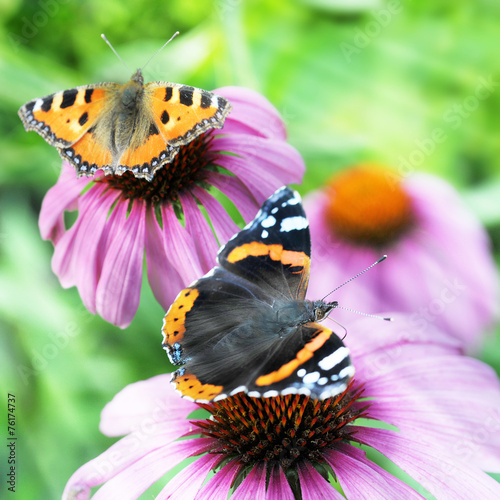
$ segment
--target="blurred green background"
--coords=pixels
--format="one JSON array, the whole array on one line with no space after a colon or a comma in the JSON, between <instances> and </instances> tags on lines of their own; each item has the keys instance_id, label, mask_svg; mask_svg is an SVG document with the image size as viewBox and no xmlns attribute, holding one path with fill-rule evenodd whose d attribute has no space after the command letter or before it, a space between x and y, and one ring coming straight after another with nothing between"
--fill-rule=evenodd
<instances>
[{"instance_id":1,"label":"blurred green background","mask_svg":"<svg viewBox=\"0 0 500 500\"><path fill-rule=\"evenodd\" d=\"M308 168L301 193L317 188L336 170L359 161L374 160L390 165L405 174L412 170L436 173L451 182L486 226L492 239L497 260L500 254L500 59L498 55L500 4L495 0L424 2L357 0L295 0L141 1L0 0L0 331L1 394L14 393L17 401L17 487L19 498L59 498L72 471L108 447L111 441L98 433L99 414L103 406L126 384L171 370L160 344L163 312L145 286L139 311L131 326L123 331L86 312L75 289L63 290L51 270L52 245L41 240L36 222L43 196L57 179L61 163L57 152L34 133L26 134L15 112L24 102L59 90L101 81L126 82L131 76L100 38L104 32L132 70L140 66L178 29L182 34L153 60L145 71L146 79L180 82L208 89L234 84L252 87L264 94L280 111L288 127L290 142L303 154ZM499 331L485 346L483 358L500 371ZM437 143L429 141L435 128L443 129L447 140ZM480 82L487 82L488 92L475 96ZM1 454L2 479L6 461ZM143 498L151 498L152 489Z\"/></svg>"}]
</instances>

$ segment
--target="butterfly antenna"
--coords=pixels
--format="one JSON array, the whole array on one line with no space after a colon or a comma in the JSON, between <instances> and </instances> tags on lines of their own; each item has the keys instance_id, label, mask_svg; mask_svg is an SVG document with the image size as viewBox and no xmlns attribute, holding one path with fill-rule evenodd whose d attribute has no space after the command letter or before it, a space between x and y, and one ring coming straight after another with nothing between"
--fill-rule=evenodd
<instances>
[{"instance_id":1,"label":"butterfly antenna","mask_svg":"<svg viewBox=\"0 0 500 500\"><path fill-rule=\"evenodd\" d=\"M145 70L144 69L157 54L169 43L177 36L179 35L179 31L176 31L167 42L166 42L156 51L144 65L141 69L141 70Z\"/></svg>"},{"instance_id":2,"label":"butterfly antenna","mask_svg":"<svg viewBox=\"0 0 500 500\"><path fill-rule=\"evenodd\" d=\"M323 300L330 295L348 283L352 281L360 276L372 268L376 265L383 261L387 258L387 255L383 255L380 259L375 262L362 271L357 274L346 281L327 294L322 300Z\"/></svg>"},{"instance_id":3,"label":"butterfly antenna","mask_svg":"<svg viewBox=\"0 0 500 500\"><path fill-rule=\"evenodd\" d=\"M348 311L368 317L379 319L381 319L385 321L394 321L394 319L390 317L384 317L377 315L370 314L362 312L352 309L341 306L340 306L335 307L338 309L342 309Z\"/></svg>"},{"instance_id":4,"label":"butterfly antenna","mask_svg":"<svg viewBox=\"0 0 500 500\"><path fill-rule=\"evenodd\" d=\"M130 73L131 71L130 69L121 57L117 52L104 34L101 34L101 37L106 43L117 57L127 69L128 69Z\"/></svg>"}]
</instances>

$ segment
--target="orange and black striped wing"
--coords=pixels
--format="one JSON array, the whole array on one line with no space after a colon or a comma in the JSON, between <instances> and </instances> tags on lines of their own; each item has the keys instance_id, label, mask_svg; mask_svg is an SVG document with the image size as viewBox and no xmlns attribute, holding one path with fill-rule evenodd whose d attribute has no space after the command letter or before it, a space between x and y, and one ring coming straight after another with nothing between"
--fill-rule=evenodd
<instances>
[{"instance_id":1,"label":"orange and black striped wing","mask_svg":"<svg viewBox=\"0 0 500 500\"><path fill-rule=\"evenodd\" d=\"M68 160L76 169L79 175L93 175L97 169L106 166L111 163L111 155L107 148L97 141L92 132L93 128L107 110L106 104L111 94L120 86L112 83L103 83L78 87L33 100L22 106L18 113L27 131L34 130L40 135L51 145L57 148L61 157Z\"/></svg>"},{"instance_id":2,"label":"orange and black striped wing","mask_svg":"<svg viewBox=\"0 0 500 500\"><path fill-rule=\"evenodd\" d=\"M309 279L311 246L308 221L302 207L300 195L295 191L287 187L283 187L272 195L263 205L256 218L219 250L218 261L220 266L234 274L255 283L269 294L278 298L304 300Z\"/></svg>"},{"instance_id":3,"label":"orange and black striped wing","mask_svg":"<svg viewBox=\"0 0 500 500\"><path fill-rule=\"evenodd\" d=\"M145 85L141 113L145 116L152 116L152 122L147 124L149 130L143 130L141 144L127 149L121 157L117 169L118 174L128 170L133 172L137 177L144 177L151 180L155 172L166 164L171 162L178 152L180 146L188 144L204 133L211 129L219 129L223 127L225 120L231 109L230 103L223 97L201 89L179 84L163 82L152 82Z\"/></svg>"},{"instance_id":4,"label":"orange and black striped wing","mask_svg":"<svg viewBox=\"0 0 500 500\"><path fill-rule=\"evenodd\" d=\"M225 98L208 91L185 85L165 82L151 82L145 85L145 100L150 108L160 133L169 145L176 147L187 144L200 135L211 129L219 129L223 127L225 119L231 110L231 105Z\"/></svg>"}]
</instances>

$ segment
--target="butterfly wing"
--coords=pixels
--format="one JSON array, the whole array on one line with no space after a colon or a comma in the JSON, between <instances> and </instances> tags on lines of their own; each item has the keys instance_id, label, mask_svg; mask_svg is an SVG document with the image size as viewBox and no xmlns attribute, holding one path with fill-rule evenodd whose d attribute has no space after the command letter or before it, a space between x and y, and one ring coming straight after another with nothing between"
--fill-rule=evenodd
<instances>
[{"instance_id":1,"label":"butterfly wing","mask_svg":"<svg viewBox=\"0 0 500 500\"><path fill-rule=\"evenodd\" d=\"M148 132L138 140L132 139L132 144L139 142L136 147L131 147L125 151L119 161L116 173L121 173L130 169L136 176L151 179L156 171L174 158L180 146L186 145L210 129L223 127L225 119L231 110L231 104L222 97L207 91L184 85L164 82L150 82L144 86L144 94L141 106L148 108L139 110L141 117L146 119L145 123L140 122L142 130Z\"/></svg>"},{"instance_id":2,"label":"butterfly wing","mask_svg":"<svg viewBox=\"0 0 500 500\"><path fill-rule=\"evenodd\" d=\"M310 238L308 222L303 209L300 196L297 192L287 187L283 187L277 191L265 202L254 220L228 242L219 252L218 261L221 266L236 275L255 283L271 295L291 299L303 300L306 294L309 276L310 262Z\"/></svg>"},{"instance_id":3,"label":"butterfly wing","mask_svg":"<svg viewBox=\"0 0 500 500\"><path fill-rule=\"evenodd\" d=\"M181 395L195 401L206 401L218 400L243 391L252 397L270 397L289 394L304 394L316 399L323 399L336 396L345 390L354 373L348 350L333 332L319 324L311 323L297 327L286 336L278 337L274 331L268 335L256 334L256 321L247 321L239 324L229 336L221 339L203 353L200 352L187 360L185 366L173 373L172 382ZM261 322L264 328L269 327Z\"/></svg>"},{"instance_id":4,"label":"butterfly wing","mask_svg":"<svg viewBox=\"0 0 500 500\"><path fill-rule=\"evenodd\" d=\"M93 174L97 169L111 162L111 153L93 137L92 130L102 116L106 109L105 103L110 94L116 91L119 85L111 82L91 85L81 86L30 101L20 108L18 113L27 131L33 130L40 134L49 144L57 148L61 156L69 161L80 174Z\"/></svg>"}]
</instances>

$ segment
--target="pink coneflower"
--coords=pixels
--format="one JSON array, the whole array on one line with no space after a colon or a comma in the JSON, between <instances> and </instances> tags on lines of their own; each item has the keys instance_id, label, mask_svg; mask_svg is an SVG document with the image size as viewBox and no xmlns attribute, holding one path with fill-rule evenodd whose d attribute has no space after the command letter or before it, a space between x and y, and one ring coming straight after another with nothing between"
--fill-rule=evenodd
<instances>
[{"instance_id":1,"label":"pink coneflower","mask_svg":"<svg viewBox=\"0 0 500 500\"><path fill-rule=\"evenodd\" d=\"M119 176L104 176L98 172L94 179L77 178L73 168L65 163L57 184L49 190L43 202L40 217L40 228L43 239L51 239L55 246L52 267L64 287L76 286L88 310L121 327L126 327L134 317L139 301L145 251L148 280L158 302L167 309L180 289L213 267L220 242L224 242L239 229L223 207L210 192L211 187L216 188L231 200L246 221L253 217L263 201L281 185L300 182L304 171L303 161L297 151L285 142L286 135L283 122L274 107L263 97L249 89L227 87L215 91L231 102L233 110L227 118L223 129L210 131L183 147L173 161L157 172L152 182L136 178L129 173ZM78 210L78 218L69 229L64 223L64 211Z\"/></svg>"},{"instance_id":2,"label":"pink coneflower","mask_svg":"<svg viewBox=\"0 0 500 500\"><path fill-rule=\"evenodd\" d=\"M413 486L440 499L500 498L500 485L483 471L500 472L500 385L492 369L479 361L461 355L457 341L435 330L431 336L416 334L402 315L395 322L376 329L374 320L364 318L353 323L346 339L357 375L344 394L318 402L300 394L268 398L251 398L241 393L212 404L196 404L178 397L169 383L169 373L127 386L105 408L101 417L101 431L109 436L127 435L102 454L77 470L70 479L63 494L64 499L84 500L89 498L93 487L102 485L93 496L93 500L136 499L158 480L164 486L156 499L226 499L232 491L231 499L304 499L337 498L360 499L396 499L423 498L414 489L372 460L375 449L415 480ZM165 484L164 474L191 456L190 463ZM189 419L189 413L201 407L207 411L207 418Z\"/></svg>"},{"instance_id":3,"label":"pink coneflower","mask_svg":"<svg viewBox=\"0 0 500 500\"><path fill-rule=\"evenodd\" d=\"M469 350L477 349L483 333L497 316L499 300L497 275L486 232L465 206L451 186L433 176L421 174L402 179L389 169L369 164L349 169L333 177L325 189L310 194L303 202L309 219L313 255L309 288L309 295L315 298L324 296L338 285L375 261L383 254L388 254L389 258L359 279L337 291L334 298L343 306L373 313L383 310L396 310L410 313L414 328L424 329L432 324L461 340ZM335 318L340 321L351 320L352 314L337 309Z\"/></svg>"}]
</instances>

